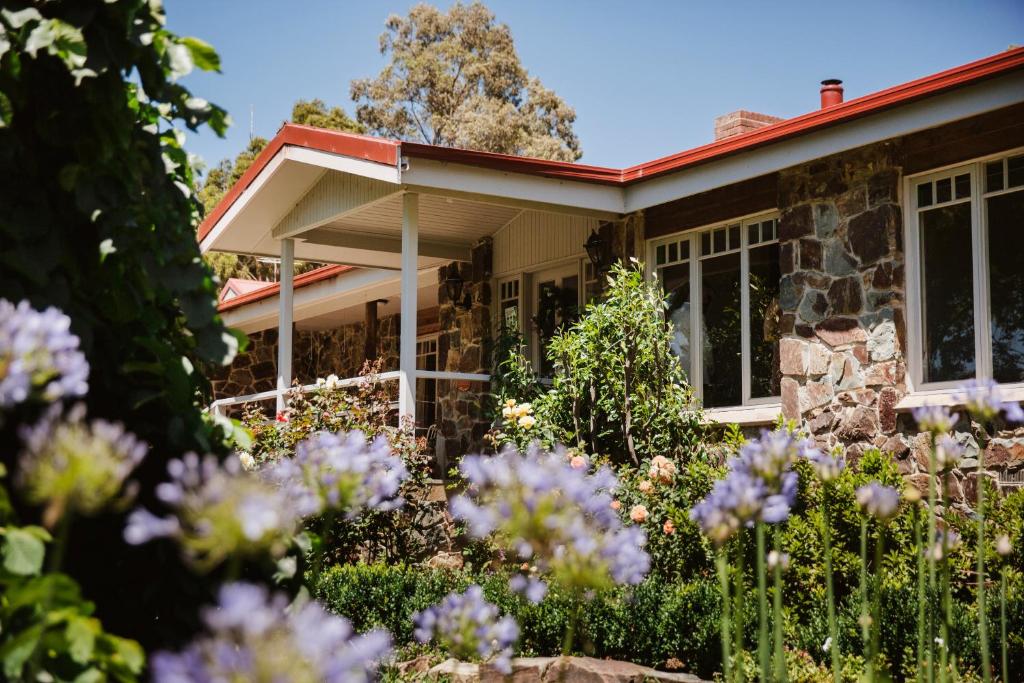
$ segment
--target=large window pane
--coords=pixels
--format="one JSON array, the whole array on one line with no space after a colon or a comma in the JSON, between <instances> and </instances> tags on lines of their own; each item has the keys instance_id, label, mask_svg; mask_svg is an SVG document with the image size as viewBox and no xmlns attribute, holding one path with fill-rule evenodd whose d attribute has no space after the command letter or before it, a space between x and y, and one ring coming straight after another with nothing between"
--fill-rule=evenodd
<instances>
[{"instance_id":1,"label":"large window pane","mask_svg":"<svg viewBox=\"0 0 1024 683\"><path fill-rule=\"evenodd\" d=\"M739 405L742 399L741 380L742 375L741 350L740 253L733 253L708 259L701 262L702 305L704 338L703 349L703 400L706 407L717 407Z\"/></svg>"},{"instance_id":2,"label":"large window pane","mask_svg":"<svg viewBox=\"0 0 1024 683\"><path fill-rule=\"evenodd\" d=\"M668 305L667 318L672 327L672 349L679 359L685 373L689 376L691 367L690 363L691 343L690 292L689 263L682 263L660 269L663 287L666 293Z\"/></svg>"},{"instance_id":3,"label":"large window pane","mask_svg":"<svg viewBox=\"0 0 1024 683\"><path fill-rule=\"evenodd\" d=\"M779 285L781 276L779 264L779 244L772 244L749 250L749 282L751 398L763 398L781 395L780 384L781 378L779 348Z\"/></svg>"},{"instance_id":4,"label":"large window pane","mask_svg":"<svg viewBox=\"0 0 1024 683\"><path fill-rule=\"evenodd\" d=\"M922 288L924 343L924 382L934 382L960 380L975 376L975 364L971 223L970 203L959 204L920 212L923 284Z\"/></svg>"},{"instance_id":5,"label":"large window pane","mask_svg":"<svg viewBox=\"0 0 1024 683\"><path fill-rule=\"evenodd\" d=\"M1024 252L1024 191L988 198L987 205L989 248L990 300L993 376L997 382L1024 382L1024 270L1021 266L1021 257Z\"/></svg>"}]
</instances>

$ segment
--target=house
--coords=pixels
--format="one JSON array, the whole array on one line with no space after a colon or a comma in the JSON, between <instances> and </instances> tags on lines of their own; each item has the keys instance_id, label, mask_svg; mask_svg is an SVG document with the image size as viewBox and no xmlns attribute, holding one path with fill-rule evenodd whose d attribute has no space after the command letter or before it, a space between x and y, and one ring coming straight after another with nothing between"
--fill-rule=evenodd
<instances>
[{"instance_id":1,"label":"house","mask_svg":"<svg viewBox=\"0 0 1024 683\"><path fill-rule=\"evenodd\" d=\"M453 455L477 447L492 418L482 407L496 325L515 320L526 333L536 369L549 372L543 361L544 325L567 316L601 290L600 268L613 259L638 258L667 290L677 349L695 388L712 418L747 425L769 424L779 415L802 420L823 444L843 443L853 454L873 445L896 453L906 474L918 476L921 441L904 415L923 402L953 402L953 385L967 377L994 378L1005 385L1008 398L1024 399L1024 181L1024 47L844 102L841 81L823 81L820 109L786 120L743 110L716 120L714 142L625 169L608 168L430 146L286 125L199 229L201 249L281 257L282 281L221 301L223 318L253 336L252 350L215 382L218 398L265 392L332 373L351 378L367 357L380 357L399 382L399 413L439 426L439 448ZM989 458L1010 479L1024 461L1024 440L1005 433L990 444ZM295 258L334 264L293 278ZM976 472L959 478L968 489Z\"/></svg>"}]
</instances>

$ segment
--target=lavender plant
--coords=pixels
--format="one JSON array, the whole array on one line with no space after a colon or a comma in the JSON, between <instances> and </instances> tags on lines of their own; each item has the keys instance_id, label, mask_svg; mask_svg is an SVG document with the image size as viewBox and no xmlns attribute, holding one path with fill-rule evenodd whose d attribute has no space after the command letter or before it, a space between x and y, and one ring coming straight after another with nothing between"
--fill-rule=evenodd
<instances>
[{"instance_id":1,"label":"lavender plant","mask_svg":"<svg viewBox=\"0 0 1024 683\"><path fill-rule=\"evenodd\" d=\"M876 482L872 482L860 487L856 490L856 500L864 515L861 519L861 556L860 575L861 611L860 621L868 681L874 681L878 655L881 623L881 604L880 599L882 588L880 577L869 602L867 572L868 567L867 554L868 518L872 518L878 523L878 538L875 544L875 572L881 577L885 538L885 526L895 515L899 507L900 495L896 489Z\"/></svg>"},{"instance_id":2,"label":"lavender plant","mask_svg":"<svg viewBox=\"0 0 1024 683\"><path fill-rule=\"evenodd\" d=\"M415 638L422 643L435 642L455 657L466 660L478 659L492 663L497 670L505 674L511 673L512 648L519 636L519 630L515 620L510 617L500 617L498 608L484 599L482 588L474 584L461 594L453 592L444 598L440 603L414 615Z\"/></svg>"},{"instance_id":3,"label":"lavender plant","mask_svg":"<svg viewBox=\"0 0 1024 683\"><path fill-rule=\"evenodd\" d=\"M841 660L837 622L836 617L832 551L831 544L831 523L829 515L829 503L832 492L832 482L840 476L846 467L846 460L842 457L824 453L820 451L810 451L807 457L824 489L821 531L823 544L826 584L827 614L829 631L828 638L832 674L834 681L840 681Z\"/></svg>"},{"instance_id":4,"label":"lavender plant","mask_svg":"<svg viewBox=\"0 0 1024 683\"><path fill-rule=\"evenodd\" d=\"M181 652L157 652L152 659L153 683L181 683L187 681L236 681L310 683L354 683L374 681L377 664L390 653L391 637L386 631L373 631L356 637L348 620L327 613L314 601L299 607L289 607L289 599L283 594L270 594L264 587L246 583L231 583L221 587L217 606L204 610L203 619L208 632L196 639Z\"/></svg>"},{"instance_id":5,"label":"lavender plant","mask_svg":"<svg viewBox=\"0 0 1024 683\"><path fill-rule=\"evenodd\" d=\"M65 398L85 396L88 389L89 366L84 355L79 349L79 338L70 332L71 318L52 306L42 311L34 310L26 299L16 305L5 299L0 299L0 408L14 405L34 397L50 402Z\"/></svg>"}]
</instances>

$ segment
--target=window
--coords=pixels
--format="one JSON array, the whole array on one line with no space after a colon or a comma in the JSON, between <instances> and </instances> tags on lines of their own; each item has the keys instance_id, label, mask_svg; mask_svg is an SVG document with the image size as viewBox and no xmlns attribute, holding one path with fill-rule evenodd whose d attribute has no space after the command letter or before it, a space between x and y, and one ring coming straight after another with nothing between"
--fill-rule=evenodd
<instances>
[{"instance_id":1,"label":"window","mask_svg":"<svg viewBox=\"0 0 1024 683\"><path fill-rule=\"evenodd\" d=\"M425 436L427 431L437 420L437 380L433 378L417 378L416 395L416 436ZM434 371L438 370L438 341L436 336L418 338L416 345L416 369Z\"/></svg>"},{"instance_id":2,"label":"window","mask_svg":"<svg viewBox=\"0 0 1024 683\"><path fill-rule=\"evenodd\" d=\"M520 280L517 278L504 281L499 284L499 306L500 316L499 320L501 325L508 329L520 329Z\"/></svg>"},{"instance_id":3,"label":"window","mask_svg":"<svg viewBox=\"0 0 1024 683\"><path fill-rule=\"evenodd\" d=\"M992 378L1001 383L1024 382L1024 269L1020 268L1019 256L1024 250L1024 153L1016 153L921 176L911 179L908 230L908 254L917 254L917 259L907 258L911 331L909 342L911 374L920 388L942 388L969 378Z\"/></svg>"},{"instance_id":4,"label":"window","mask_svg":"<svg viewBox=\"0 0 1024 683\"><path fill-rule=\"evenodd\" d=\"M548 359L546 351L549 340L558 332L578 318L580 310L580 261L576 260L560 266L549 268L532 274L532 337L534 353L534 366L541 377L548 378L552 376L554 371L553 363Z\"/></svg>"},{"instance_id":5,"label":"window","mask_svg":"<svg viewBox=\"0 0 1024 683\"><path fill-rule=\"evenodd\" d=\"M668 303L667 316L673 327L673 349L687 370L691 382L706 407L725 407L777 402L780 391L778 316L778 299L780 275L776 216L763 215L728 223L657 241L651 247L653 267L666 292Z\"/></svg>"}]
</instances>

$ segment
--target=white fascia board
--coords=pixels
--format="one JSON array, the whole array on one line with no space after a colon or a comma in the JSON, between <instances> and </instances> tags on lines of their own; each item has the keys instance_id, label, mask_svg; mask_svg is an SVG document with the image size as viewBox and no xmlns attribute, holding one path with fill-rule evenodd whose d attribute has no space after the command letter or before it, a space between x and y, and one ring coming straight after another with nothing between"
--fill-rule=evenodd
<instances>
[{"instance_id":1,"label":"white fascia board","mask_svg":"<svg viewBox=\"0 0 1024 683\"><path fill-rule=\"evenodd\" d=\"M398 167L330 153L302 147L286 146L282 150L286 159L310 165L396 184L401 183L401 175Z\"/></svg>"},{"instance_id":2,"label":"white fascia board","mask_svg":"<svg viewBox=\"0 0 1024 683\"><path fill-rule=\"evenodd\" d=\"M564 180L412 157L406 159L409 167L401 173L401 181L407 189L428 194L450 194L499 204L567 213L596 212L603 216L618 216L623 213L624 197L622 188L603 184Z\"/></svg>"},{"instance_id":3,"label":"white fascia board","mask_svg":"<svg viewBox=\"0 0 1024 683\"><path fill-rule=\"evenodd\" d=\"M293 320L297 322L331 312L378 299L396 298L400 291L400 274L395 271L361 269L345 272L333 278L294 290ZM277 326L279 294L221 313L226 325L250 333ZM418 287L423 288L437 285L437 268L418 270L417 279Z\"/></svg>"},{"instance_id":4,"label":"white fascia board","mask_svg":"<svg viewBox=\"0 0 1024 683\"><path fill-rule=\"evenodd\" d=\"M625 212L632 212L795 166L838 153L938 126L1016 104L1024 101L1024 70L1009 74L862 118L787 140L680 171L666 176L636 183L625 188Z\"/></svg>"},{"instance_id":5,"label":"white fascia board","mask_svg":"<svg viewBox=\"0 0 1024 683\"><path fill-rule=\"evenodd\" d=\"M279 152L271 160L260 172L251 184L247 187L218 221L214 227L200 243L201 254L209 251L217 240L260 191L274 176L281 168L285 161L285 156Z\"/></svg>"}]
</instances>

